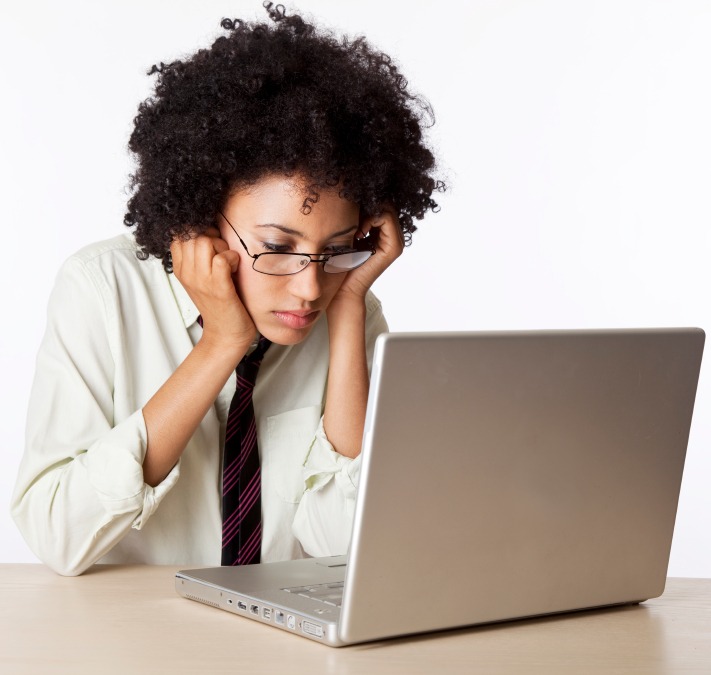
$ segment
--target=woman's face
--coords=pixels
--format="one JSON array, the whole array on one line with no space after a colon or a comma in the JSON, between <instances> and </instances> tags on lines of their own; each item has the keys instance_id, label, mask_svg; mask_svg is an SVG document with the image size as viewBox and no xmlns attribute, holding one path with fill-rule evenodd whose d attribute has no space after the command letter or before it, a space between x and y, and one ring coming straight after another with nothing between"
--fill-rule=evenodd
<instances>
[{"instance_id":1,"label":"woman's face","mask_svg":"<svg viewBox=\"0 0 711 675\"><path fill-rule=\"evenodd\" d=\"M319 200L313 204L309 215L304 215L301 210L306 193L304 179L297 176L289 178L276 175L265 177L253 185L235 192L229 197L222 211L229 222L219 216L219 226L222 238L240 255L240 264L234 278L238 294L260 334L277 344L297 344L306 338L319 316L324 312L344 281L346 274L330 274L323 271L323 264L312 263L296 275L272 276L252 270L253 259L249 257L229 223L234 227L252 255L273 251L319 254L352 246L359 223L359 209L356 204L338 196L337 190L321 190Z\"/></svg>"}]
</instances>

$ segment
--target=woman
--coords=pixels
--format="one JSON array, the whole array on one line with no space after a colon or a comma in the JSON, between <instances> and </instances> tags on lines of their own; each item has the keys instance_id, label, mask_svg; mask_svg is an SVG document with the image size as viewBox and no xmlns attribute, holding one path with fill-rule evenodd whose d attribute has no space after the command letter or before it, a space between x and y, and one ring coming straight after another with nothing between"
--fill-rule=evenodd
<instances>
[{"instance_id":1,"label":"woman","mask_svg":"<svg viewBox=\"0 0 711 675\"><path fill-rule=\"evenodd\" d=\"M12 504L13 515L33 551L59 574L80 574L95 562L215 565L238 564L344 553L349 540L368 387L368 374L375 337L387 329L378 300L368 291L375 280L400 255L417 219L436 206L430 194L443 186L432 178L434 161L421 136L429 106L407 92L406 83L388 57L373 50L364 40L340 40L265 2L272 24L223 20L227 34L188 59L158 66L155 95L140 105L129 145L138 162L125 221L134 232L84 249L65 263L53 291L29 409L27 443Z\"/></svg>"}]
</instances>

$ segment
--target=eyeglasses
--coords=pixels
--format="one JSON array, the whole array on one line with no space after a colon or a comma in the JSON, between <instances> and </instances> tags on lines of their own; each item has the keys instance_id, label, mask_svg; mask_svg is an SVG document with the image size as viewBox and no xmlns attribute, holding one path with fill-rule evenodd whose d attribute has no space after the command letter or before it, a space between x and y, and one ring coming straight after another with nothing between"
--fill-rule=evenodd
<instances>
[{"instance_id":1,"label":"eyeglasses","mask_svg":"<svg viewBox=\"0 0 711 675\"><path fill-rule=\"evenodd\" d=\"M220 214L230 226L244 248L248 256L253 259L252 267L255 271L269 275L281 276L297 274L302 271L312 262L322 264L325 272L332 274L344 273L357 268L364 264L375 252L374 247L362 250L354 249L349 249L330 254L312 254L293 252L267 252L254 255L250 253L245 243L225 215L221 211Z\"/></svg>"}]
</instances>

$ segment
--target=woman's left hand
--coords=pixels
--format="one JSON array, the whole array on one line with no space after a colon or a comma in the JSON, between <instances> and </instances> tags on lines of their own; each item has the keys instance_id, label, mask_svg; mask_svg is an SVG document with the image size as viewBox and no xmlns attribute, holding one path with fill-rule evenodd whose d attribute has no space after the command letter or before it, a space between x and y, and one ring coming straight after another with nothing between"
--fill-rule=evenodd
<instances>
[{"instance_id":1,"label":"woman's left hand","mask_svg":"<svg viewBox=\"0 0 711 675\"><path fill-rule=\"evenodd\" d=\"M404 236L398 220L395 208L391 205L386 205L379 215L369 217L362 222L356 238L363 239L374 227L379 229L375 254L360 267L348 273L334 300L347 297L355 297L362 300L376 279L402 254L404 247Z\"/></svg>"}]
</instances>

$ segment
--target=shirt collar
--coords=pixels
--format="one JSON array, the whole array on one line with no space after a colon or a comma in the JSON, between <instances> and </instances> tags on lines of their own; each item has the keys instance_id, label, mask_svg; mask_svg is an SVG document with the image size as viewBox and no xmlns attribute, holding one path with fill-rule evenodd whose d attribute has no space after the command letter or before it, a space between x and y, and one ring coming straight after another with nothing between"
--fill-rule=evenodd
<instances>
[{"instance_id":1,"label":"shirt collar","mask_svg":"<svg viewBox=\"0 0 711 675\"><path fill-rule=\"evenodd\" d=\"M188 328L196 322L199 315L199 312L196 306L190 298L187 292L173 272L168 274L169 282L184 322L185 327Z\"/></svg>"}]
</instances>

